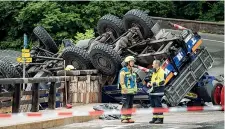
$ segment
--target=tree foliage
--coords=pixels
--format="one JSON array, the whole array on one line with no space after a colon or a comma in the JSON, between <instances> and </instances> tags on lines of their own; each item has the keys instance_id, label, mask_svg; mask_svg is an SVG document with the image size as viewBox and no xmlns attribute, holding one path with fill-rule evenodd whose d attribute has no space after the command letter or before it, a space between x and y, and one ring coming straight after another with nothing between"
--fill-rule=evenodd
<instances>
[{"instance_id":1,"label":"tree foliage","mask_svg":"<svg viewBox=\"0 0 225 129\"><path fill-rule=\"evenodd\" d=\"M50 34L56 41L60 41L64 38L69 38L77 40L81 37L74 36L78 33L85 33L85 30L91 30L97 25L98 19L104 15L109 13L118 16L122 18L125 13L130 10L136 8L134 9L149 10L149 15L154 16L161 17L178 18L194 20L215 21L224 21L224 1L119 1L121 2L115 1L68 1L46 2L20 2L6 1L4 2L0 2L0 49L13 48L11 49L18 48L17 49L22 47L23 33L27 33L30 38L34 39L32 32L33 28L38 25L42 25Z\"/></svg>"},{"instance_id":2,"label":"tree foliage","mask_svg":"<svg viewBox=\"0 0 225 129\"><path fill-rule=\"evenodd\" d=\"M94 30L92 29L88 29L88 31L87 29L85 33L83 33L77 32L75 36L73 37L76 39L75 43L79 41L79 40L90 39L94 37Z\"/></svg>"}]
</instances>

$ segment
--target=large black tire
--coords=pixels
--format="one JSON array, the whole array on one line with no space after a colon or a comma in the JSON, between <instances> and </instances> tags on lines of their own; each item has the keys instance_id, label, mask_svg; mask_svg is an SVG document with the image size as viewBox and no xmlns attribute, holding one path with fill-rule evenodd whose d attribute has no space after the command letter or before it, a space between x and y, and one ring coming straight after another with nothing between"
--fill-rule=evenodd
<instances>
[{"instance_id":1,"label":"large black tire","mask_svg":"<svg viewBox=\"0 0 225 129\"><path fill-rule=\"evenodd\" d=\"M135 26L139 27L140 30L143 36L143 38L151 38L153 36L153 32L151 30L154 25L154 23L152 19L144 12L140 10L134 9L133 9L129 11L124 15L123 19L123 23L126 31L131 28Z\"/></svg>"},{"instance_id":2,"label":"large black tire","mask_svg":"<svg viewBox=\"0 0 225 129\"><path fill-rule=\"evenodd\" d=\"M91 61L94 67L99 70L102 74L109 75L115 75L119 70L121 66L121 62L122 62L120 55L117 54L113 49L113 48L106 44L99 44L95 46L94 46L89 55L90 55Z\"/></svg>"},{"instance_id":3,"label":"large black tire","mask_svg":"<svg viewBox=\"0 0 225 129\"><path fill-rule=\"evenodd\" d=\"M100 35L108 31L111 31L113 34L115 38L117 38L123 34L124 32L123 24L121 19L118 17L110 14L106 14L108 15L103 15L105 16L101 17L97 24L97 30Z\"/></svg>"},{"instance_id":4,"label":"large black tire","mask_svg":"<svg viewBox=\"0 0 225 129\"><path fill-rule=\"evenodd\" d=\"M72 65L78 70L83 70L92 68L92 63L91 65L90 59L87 52L84 49L74 46L70 47L67 47L63 50L62 57L65 61L66 65Z\"/></svg>"},{"instance_id":5,"label":"large black tire","mask_svg":"<svg viewBox=\"0 0 225 129\"><path fill-rule=\"evenodd\" d=\"M41 42L45 45L46 49L53 53L57 53L58 52L58 48L55 42L45 29L41 26L38 26L34 28L33 32L37 37L37 38L41 40Z\"/></svg>"},{"instance_id":6,"label":"large black tire","mask_svg":"<svg viewBox=\"0 0 225 129\"><path fill-rule=\"evenodd\" d=\"M17 65L16 67L15 65L16 70L19 72L21 77L23 77L23 69L21 65ZM27 72L25 72L25 77L28 78L29 78L29 76Z\"/></svg>"},{"instance_id":7,"label":"large black tire","mask_svg":"<svg viewBox=\"0 0 225 129\"><path fill-rule=\"evenodd\" d=\"M8 78L20 78L21 76L19 72L17 71L16 67L15 67L9 62L5 60L0 60L0 71L1 77ZM6 87L4 88L8 91L13 91L14 89L14 85L5 85Z\"/></svg>"}]
</instances>

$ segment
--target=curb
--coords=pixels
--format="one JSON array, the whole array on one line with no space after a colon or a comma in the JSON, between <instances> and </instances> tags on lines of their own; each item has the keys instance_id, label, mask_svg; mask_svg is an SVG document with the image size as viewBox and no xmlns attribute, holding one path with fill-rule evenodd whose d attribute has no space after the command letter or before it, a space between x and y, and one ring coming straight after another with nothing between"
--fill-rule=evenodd
<instances>
[{"instance_id":1,"label":"curb","mask_svg":"<svg viewBox=\"0 0 225 129\"><path fill-rule=\"evenodd\" d=\"M100 117L98 116L72 116L74 117L59 118L48 120L41 121L37 122L23 123L15 125L6 126L2 127L0 127L0 129L32 129L30 128L35 129L43 129L57 127L66 125L75 123L79 123L86 122L92 120L97 119Z\"/></svg>"}]
</instances>

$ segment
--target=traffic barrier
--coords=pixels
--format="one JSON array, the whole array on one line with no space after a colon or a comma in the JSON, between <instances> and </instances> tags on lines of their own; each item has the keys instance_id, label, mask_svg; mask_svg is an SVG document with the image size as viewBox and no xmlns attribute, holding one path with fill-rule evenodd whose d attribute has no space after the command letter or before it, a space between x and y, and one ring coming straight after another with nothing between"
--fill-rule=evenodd
<instances>
[{"instance_id":1,"label":"traffic barrier","mask_svg":"<svg viewBox=\"0 0 225 129\"><path fill-rule=\"evenodd\" d=\"M150 70L147 68L140 66L136 66L137 68L145 72L149 72Z\"/></svg>"},{"instance_id":2,"label":"traffic barrier","mask_svg":"<svg viewBox=\"0 0 225 129\"><path fill-rule=\"evenodd\" d=\"M67 117L76 116L94 116L107 115L111 115L130 114L138 114L136 115L144 114L148 114L166 112L184 112L203 111L223 111L224 109L224 105L222 106L202 106L184 107L179 107L161 108L157 108L139 109L135 108L126 110L114 110L96 111L89 111L85 112L75 111L59 111L55 110L51 113L47 112L46 113L42 112L29 112L25 113L7 114L0 114L0 117L1 119L13 117L19 117L21 120L21 117L39 117L50 116L54 117L61 116Z\"/></svg>"},{"instance_id":3,"label":"traffic barrier","mask_svg":"<svg viewBox=\"0 0 225 129\"><path fill-rule=\"evenodd\" d=\"M177 24L176 24L169 22L170 25L177 29L183 30L188 29L184 27Z\"/></svg>"}]
</instances>

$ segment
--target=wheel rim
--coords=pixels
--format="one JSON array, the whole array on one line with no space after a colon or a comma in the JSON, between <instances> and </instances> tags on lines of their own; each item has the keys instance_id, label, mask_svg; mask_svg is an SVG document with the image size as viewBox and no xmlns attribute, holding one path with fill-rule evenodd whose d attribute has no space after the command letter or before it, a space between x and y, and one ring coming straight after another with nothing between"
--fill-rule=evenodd
<instances>
[{"instance_id":1,"label":"wheel rim","mask_svg":"<svg viewBox=\"0 0 225 129\"><path fill-rule=\"evenodd\" d=\"M142 28L143 29L141 25L137 23L131 23L131 28L134 27L138 27L142 32Z\"/></svg>"},{"instance_id":2,"label":"wheel rim","mask_svg":"<svg viewBox=\"0 0 225 129\"><path fill-rule=\"evenodd\" d=\"M110 70L112 66L111 65L110 63L111 61L103 56L104 55L98 54L97 53L96 57L98 65L105 68L106 70Z\"/></svg>"},{"instance_id":3,"label":"wheel rim","mask_svg":"<svg viewBox=\"0 0 225 129\"><path fill-rule=\"evenodd\" d=\"M72 62L71 60L71 64L75 67L73 68L80 69L80 66L78 62L73 60Z\"/></svg>"},{"instance_id":4,"label":"wheel rim","mask_svg":"<svg viewBox=\"0 0 225 129\"><path fill-rule=\"evenodd\" d=\"M118 36L119 36L116 31L115 29L114 31L114 29L110 27L106 27L105 32L111 32L116 39Z\"/></svg>"},{"instance_id":5,"label":"wheel rim","mask_svg":"<svg viewBox=\"0 0 225 129\"><path fill-rule=\"evenodd\" d=\"M101 56L98 60L99 65L104 66L102 67L107 67L108 63L107 65L107 61L103 58Z\"/></svg>"},{"instance_id":6,"label":"wheel rim","mask_svg":"<svg viewBox=\"0 0 225 129\"><path fill-rule=\"evenodd\" d=\"M221 94L222 86L220 85L216 85L215 88L215 90L213 94L215 104L218 104L218 106L221 102Z\"/></svg>"},{"instance_id":7,"label":"wheel rim","mask_svg":"<svg viewBox=\"0 0 225 129\"><path fill-rule=\"evenodd\" d=\"M135 22L131 23L129 28L136 27L140 29L138 30L140 30L142 35L144 35L144 28L139 24L138 23L138 22L133 21Z\"/></svg>"},{"instance_id":8,"label":"wheel rim","mask_svg":"<svg viewBox=\"0 0 225 129\"><path fill-rule=\"evenodd\" d=\"M112 61L101 54L97 54L94 56L94 60L95 58L96 60L97 65L101 68L99 69L104 72L105 70L105 72L112 71L113 67L112 63L113 65L113 62Z\"/></svg>"}]
</instances>

